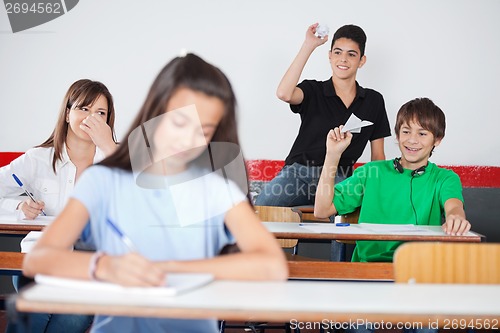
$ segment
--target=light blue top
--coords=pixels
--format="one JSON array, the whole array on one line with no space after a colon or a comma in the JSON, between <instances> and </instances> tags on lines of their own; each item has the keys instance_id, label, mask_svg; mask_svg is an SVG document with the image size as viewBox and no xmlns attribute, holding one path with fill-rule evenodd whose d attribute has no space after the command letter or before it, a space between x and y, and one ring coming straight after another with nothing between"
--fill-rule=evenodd
<instances>
[{"instance_id":1,"label":"light blue top","mask_svg":"<svg viewBox=\"0 0 500 333\"><path fill-rule=\"evenodd\" d=\"M120 238L106 222L109 217L131 240L138 249L140 254L152 260L186 260L208 258L217 255L223 246L231 242L232 238L224 224L224 216L228 209L246 199L244 195L233 182L227 182L218 172L204 173L192 169L174 177L149 176L150 184L156 184L157 189L148 189L138 186L131 172L99 166L92 166L84 172L74 190L72 197L82 202L89 212L91 230L84 241L94 243L97 249L112 255L124 254L130 251ZM217 332L217 320L189 320L119 317L96 316L92 332Z\"/></svg>"}]
</instances>

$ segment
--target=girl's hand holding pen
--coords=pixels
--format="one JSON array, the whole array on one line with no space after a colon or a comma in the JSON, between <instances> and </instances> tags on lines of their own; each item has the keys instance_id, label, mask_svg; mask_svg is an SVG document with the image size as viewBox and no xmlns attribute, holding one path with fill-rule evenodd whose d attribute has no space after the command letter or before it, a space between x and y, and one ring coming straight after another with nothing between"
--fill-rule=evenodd
<instances>
[{"instance_id":1,"label":"girl's hand holding pen","mask_svg":"<svg viewBox=\"0 0 500 333\"><path fill-rule=\"evenodd\" d=\"M155 263L134 252L119 256L104 255L98 262L95 271L95 275L98 280L106 281L116 283L125 286L161 286L165 285L166 273L159 268Z\"/></svg>"},{"instance_id":2,"label":"girl's hand holding pen","mask_svg":"<svg viewBox=\"0 0 500 333\"><path fill-rule=\"evenodd\" d=\"M24 213L26 221L27 220L34 220L38 215L42 214L43 208L44 210L45 205L43 201L39 201L35 202L29 198L19 204L18 209L19 209Z\"/></svg>"}]
</instances>

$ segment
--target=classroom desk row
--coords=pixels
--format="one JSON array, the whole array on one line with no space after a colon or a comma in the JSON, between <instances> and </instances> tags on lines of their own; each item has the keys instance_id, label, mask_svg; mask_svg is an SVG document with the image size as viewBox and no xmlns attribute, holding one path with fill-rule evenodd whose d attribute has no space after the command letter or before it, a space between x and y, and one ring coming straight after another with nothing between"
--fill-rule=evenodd
<instances>
[{"instance_id":1,"label":"classroom desk row","mask_svg":"<svg viewBox=\"0 0 500 333\"><path fill-rule=\"evenodd\" d=\"M474 232L469 232L465 235L461 236L450 236L445 234L439 226L419 226L409 225L397 226L399 225L382 226L371 224L352 224L346 227L338 227L334 224L330 223L314 223L274 222L263 222L265 227L278 238L285 239L308 239L331 240L385 240L408 241L480 242L485 240L483 236ZM45 220L37 221L16 221L11 219L7 220L0 217L0 234L16 234L20 235L29 233L31 231L41 231L50 221Z\"/></svg>"},{"instance_id":2,"label":"classroom desk row","mask_svg":"<svg viewBox=\"0 0 500 333\"><path fill-rule=\"evenodd\" d=\"M392 263L342 263L296 260L291 256L288 261L291 279L309 279L330 281L249 282L241 281L216 281L199 289L174 297L133 297L129 295L104 294L100 292L78 291L67 292L64 288L44 285L35 285L12 297L10 304L19 312L85 313L132 316L143 316L189 318L217 318L226 320L318 322L329 321L336 322L383 321L396 324L402 322L421 322L426 325L430 323L446 328L456 328L456 324L465 321L498 327L500 318L500 285L416 285L373 282L374 281L393 281ZM438 228L418 228L414 230L377 230L367 227L340 228L329 224L326 230L312 228L296 223L264 222L265 226L279 238L322 239L434 240L439 241L481 242L481 235L471 232L464 236L447 236ZM370 280L370 282L340 282L335 280Z\"/></svg>"},{"instance_id":3,"label":"classroom desk row","mask_svg":"<svg viewBox=\"0 0 500 333\"><path fill-rule=\"evenodd\" d=\"M470 242L474 243L481 242L485 240L483 235L470 231L466 235L458 236L447 235L441 228L441 226L401 225L383 225L363 223L340 227L332 223L318 223L306 222L302 223L288 222L263 222L264 226L277 238L284 239L300 239L323 240L375 240L398 241L429 241L452 242Z\"/></svg>"},{"instance_id":4,"label":"classroom desk row","mask_svg":"<svg viewBox=\"0 0 500 333\"><path fill-rule=\"evenodd\" d=\"M35 220L19 220L15 214L10 214L8 215L0 215L0 235L25 235L32 231L40 231L48 224L53 220L53 217L40 217Z\"/></svg>"},{"instance_id":5,"label":"classroom desk row","mask_svg":"<svg viewBox=\"0 0 500 333\"><path fill-rule=\"evenodd\" d=\"M361 280L384 281L392 281L394 278L392 263L364 263L342 262L324 262L317 259L301 257L286 253L290 279L327 280ZM25 254L18 252L0 252L0 274L11 275L17 275L21 274L23 258Z\"/></svg>"},{"instance_id":6,"label":"classroom desk row","mask_svg":"<svg viewBox=\"0 0 500 333\"><path fill-rule=\"evenodd\" d=\"M173 297L151 296L147 297L99 291L66 290L62 287L46 285L35 285L12 297L11 302L20 312L79 313L130 316L190 318L214 318L243 321L310 322L333 321L338 322L371 321L391 323L408 322L434 323L443 328L458 328L454 324L466 322L481 324L488 322L491 328L500 327L500 285L412 284L369 282L334 282L300 281L272 282L227 281L220 280L183 294Z\"/></svg>"}]
</instances>

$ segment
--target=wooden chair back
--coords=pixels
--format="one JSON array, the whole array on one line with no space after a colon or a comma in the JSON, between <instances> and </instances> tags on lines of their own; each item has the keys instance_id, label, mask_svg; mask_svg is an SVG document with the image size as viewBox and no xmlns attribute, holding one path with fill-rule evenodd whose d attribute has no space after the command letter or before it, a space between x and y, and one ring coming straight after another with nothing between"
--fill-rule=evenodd
<instances>
[{"instance_id":1,"label":"wooden chair back","mask_svg":"<svg viewBox=\"0 0 500 333\"><path fill-rule=\"evenodd\" d=\"M360 210L360 208L359 208L354 211L350 213L343 215L341 215L341 222L346 223L354 224L358 224L359 220Z\"/></svg>"},{"instance_id":2,"label":"wooden chair back","mask_svg":"<svg viewBox=\"0 0 500 333\"><path fill-rule=\"evenodd\" d=\"M488 243L461 243L417 242L410 242L402 245L397 249L394 255L394 267L395 281L406 283L410 282L419 283L449 283L472 284L500 284L500 244Z\"/></svg>"},{"instance_id":3,"label":"wooden chair back","mask_svg":"<svg viewBox=\"0 0 500 333\"><path fill-rule=\"evenodd\" d=\"M259 206L254 206L255 210L257 214L262 221L271 222L295 222L299 223L302 221L302 217L299 211L295 211L288 207ZM295 249L298 243L298 239L279 239L278 241L283 248L291 248Z\"/></svg>"},{"instance_id":4,"label":"wooden chair back","mask_svg":"<svg viewBox=\"0 0 500 333\"><path fill-rule=\"evenodd\" d=\"M344 223L354 224L358 224L360 212L360 208L359 208L354 211L350 213L342 215L341 216L341 222ZM338 240L336 241L342 243L347 244L356 244L356 242L351 240Z\"/></svg>"}]
</instances>

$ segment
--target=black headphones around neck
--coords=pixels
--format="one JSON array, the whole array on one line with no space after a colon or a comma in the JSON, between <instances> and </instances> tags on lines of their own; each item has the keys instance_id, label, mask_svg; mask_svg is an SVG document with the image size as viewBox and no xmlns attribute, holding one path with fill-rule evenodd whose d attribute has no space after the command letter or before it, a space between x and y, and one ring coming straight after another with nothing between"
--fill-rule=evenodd
<instances>
[{"instance_id":1,"label":"black headphones around neck","mask_svg":"<svg viewBox=\"0 0 500 333\"><path fill-rule=\"evenodd\" d=\"M394 169L400 173L403 173L404 171L403 167L400 162L401 158L399 157L400 158L395 158L393 161ZM411 174L412 177L416 176L420 176L424 174L425 172L426 167L425 165L420 167L419 168L412 171Z\"/></svg>"}]
</instances>

